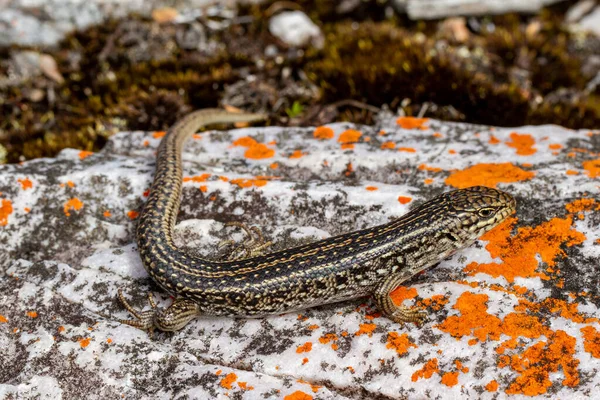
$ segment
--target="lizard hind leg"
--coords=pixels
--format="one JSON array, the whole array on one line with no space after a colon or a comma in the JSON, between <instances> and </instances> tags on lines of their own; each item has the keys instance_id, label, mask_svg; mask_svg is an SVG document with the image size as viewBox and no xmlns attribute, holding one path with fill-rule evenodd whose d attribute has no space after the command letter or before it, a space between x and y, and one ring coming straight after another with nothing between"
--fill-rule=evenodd
<instances>
[{"instance_id":1,"label":"lizard hind leg","mask_svg":"<svg viewBox=\"0 0 600 400\"><path fill-rule=\"evenodd\" d=\"M402 324L409 322L414 322L417 326L421 325L427 316L427 312L421 308L417 307L413 307L399 306L395 304L389 294L403 282L411 277L406 274L400 273L396 273L385 278L376 288L373 296L378 308L384 316L395 322Z\"/></svg>"},{"instance_id":2,"label":"lizard hind leg","mask_svg":"<svg viewBox=\"0 0 600 400\"><path fill-rule=\"evenodd\" d=\"M231 247L227 260L231 261L254 257L263 254L266 249L272 245L272 241L265 241L263 234L257 226L249 227L245 224L238 222L229 222L225 226L227 227L231 226L241 228L245 233L247 237L242 243L237 244L232 240L224 240L219 245L219 250L229 247Z\"/></svg>"}]
</instances>

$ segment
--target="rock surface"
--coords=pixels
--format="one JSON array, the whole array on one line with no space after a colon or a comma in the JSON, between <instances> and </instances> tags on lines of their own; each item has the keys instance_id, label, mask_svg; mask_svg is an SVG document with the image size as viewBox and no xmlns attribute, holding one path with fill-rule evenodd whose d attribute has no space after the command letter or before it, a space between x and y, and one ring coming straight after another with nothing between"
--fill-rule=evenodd
<instances>
[{"instance_id":1,"label":"rock surface","mask_svg":"<svg viewBox=\"0 0 600 400\"><path fill-rule=\"evenodd\" d=\"M236 398L334 399L383 398L497 398L508 394L567 399L581 398L600 390L600 301L598 283L600 268L600 132L572 131L555 126L496 128L387 116L374 127L339 124L316 128L253 128L198 134L186 144L183 203L176 234L178 244L213 257L218 243L232 233L223 223L241 221L256 225L279 246L288 246L385 222L444 190L475 185L495 186L516 196L519 212L479 241L394 292L395 301L426 306L430 317L422 327L401 326L380 316L369 298L261 319L198 318L177 334L158 333L153 341L146 333L116 321L129 317L115 298L120 286L137 307L147 307L145 292L157 290L147 276L134 246L135 219L152 179L155 151L163 132L125 132L114 136L99 154L66 149L56 157L0 167L0 398ZM161 305L169 301L162 293Z\"/></svg>"}]
</instances>

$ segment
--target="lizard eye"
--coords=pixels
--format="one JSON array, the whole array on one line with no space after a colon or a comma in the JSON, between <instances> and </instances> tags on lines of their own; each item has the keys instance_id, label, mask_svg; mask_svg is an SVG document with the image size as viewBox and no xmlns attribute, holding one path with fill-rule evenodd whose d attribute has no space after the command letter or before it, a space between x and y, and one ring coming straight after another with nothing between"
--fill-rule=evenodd
<instances>
[{"instance_id":1,"label":"lizard eye","mask_svg":"<svg viewBox=\"0 0 600 400\"><path fill-rule=\"evenodd\" d=\"M495 210L492 208L484 208L478 211L478 215L483 218L487 218L493 215L493 214Z\"/></svg>"}]
</instances>

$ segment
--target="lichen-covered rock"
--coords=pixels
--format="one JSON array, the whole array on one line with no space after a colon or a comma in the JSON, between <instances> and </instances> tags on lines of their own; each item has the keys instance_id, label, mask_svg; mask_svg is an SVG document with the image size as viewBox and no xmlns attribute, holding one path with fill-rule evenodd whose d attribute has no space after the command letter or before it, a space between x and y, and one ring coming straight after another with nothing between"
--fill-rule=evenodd
<instances>
[{"instance_id":1,"label":"lichen-covered rock","mask_svg":"<svg viewBox=\"0 0 600 400\"><path fill-rule=\"evenodd\" d=\"M134 244L135 219L151 182L156 148L164 132L127 132L113 136L104 150L95 154L67 149L54 158L0 166L0 397L129 398L274 398L297 399L388 398L494 398L499 395L536 395L542 398L579 398L600 390L600 303L598 281L600 266L600 133L549 126L503 129L410 118L384 118L374 127L337 124L315 128L254 128L198 134L187 143L184 155L185 182L175 241L193 251L217 258L217 244L232 233L223 223L236 220L260 226L278 248L382 223L407 211L413 205L451 188L479 185L495 186L516 196L519 211L502 225L486 234L477 244L456 254L394 292L395 301L427 307L430 317L423 326L399 325L380 316L370 298L260 319L199 318L175 334L158 333L153 341L147 333L117 322L129 317L115 298L120 286L138 307L146 306L146 291L156 289L143 268ZM163 293L161 305L169 301Z\"/></svg>"}]
</instances>

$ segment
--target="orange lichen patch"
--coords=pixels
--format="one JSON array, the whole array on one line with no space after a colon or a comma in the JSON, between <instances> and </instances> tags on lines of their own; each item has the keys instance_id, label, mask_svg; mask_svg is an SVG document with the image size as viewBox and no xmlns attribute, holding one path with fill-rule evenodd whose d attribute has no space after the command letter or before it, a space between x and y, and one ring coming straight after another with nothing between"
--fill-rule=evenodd
<instances>
[{"instance_id":1,"label":"orange lichen patch","mask_svg":"<svg viewBox=\"0 0 600 400\"><path fill-rule=\"evenodd\" d=\"M424 130L429 128L425 124L428 120L428 118L405 117L399 117L395 122L403 129L419 129Z\"/></svg>"},{"instance_id":2,"label":"orange lichen patch","mask_svg":"<svg viewBox=\"0 0 600 400\"><path fill-rule=\"evenodd\" d=\"M368 191L376 191L379 189L375 186L367 186L366 189Z\"/></svg>"},{"instance_id":3,"label":"orange lichen patch","mask_svg":"<svg viewBox=\"0 0 600 400\"><path fill-rule=\"evenodd\" d=\"M295 159L300 158L307 154L308 153L304 153L300 150L296 150L288 157L291 159Z\"/></svg>"},{"instance_id":4,"label":"orange lichen patch","mask_svg":"<svg viewBox=\"0 0 600 400\"><path fill-rule=\"evenodd\" d=\"M275 152L274 150L269 148L265 145L261 143L252 146L245 152L244 157L251 159L263 159L270 158L274 156Z\"/></svg>"},{"instance_id":5,"label":"orange lichen patch","mask_svg":"<svg viewBox=\"0 0 600 400\"><path fill-rule=\"evenodd\" d=\"M578 360L574 358L576 339L561 330L550 334L547 342L539 342L531 346L521 354L516 354L510 357L501 358L498 367L510 366L516 372L520 374L511 384L506 391L507 394L521 394L529 396L544 394L552 384L549 378L550 373L557 372L561 366L565 377L562 382L563 386L574 387L579 384Z\"/></svg>"},{"instance_id":6,"label":"orange lichen patch","mask_svg":"<svg viewBox=\"0 0 600 400\"><path fill-rule=\"evenodd\" d=\"M313 133L313 137L317 139L321 139L325 140L328 139L332 139L334 136L334 132L332 128L325 126L320 126L316 128L315 129Z\"/></svg>"},{"instance_id":7,"label":"orange lichen patch","mask_svg":"<svg viewBox=\"0 0 600 400\"><path fill-rule=\"evenodd\" d=\"M355 336L359 336L365 334L371 337L373 333L376 328L376 325L371 323L364 323L366 324L361 324L359 325L359 329L355 334Z\"/></svg>"},{"instance_id":8,"label":"orange lichen patch","mask_svg":"<svg viewBox=\"0 0 600 400\"><path fill-rule=\"evenodd\" d=\"M301 353L310 352L312 349L312 342L307 342L302 345L299 345L296 350L296 353L301 354Z\"/></svg>"},{"instance_id":9,"label":"orange lichen patch","mask_svg":"<svg viewBox=\"0 0 600 400\"><path fill-rule=\"evenodd\" d=\"M199 190L204 193L206 193L208 189L206 185L203 185L199 187Z\"/></svg>"},{"instance_id":10,"label":"orange lichen patch","mask_svg":"<svg viewBox=\"0 0 600 400\"><path fill-rule=\"evenodd\" d=\"M430 178L426 178L428 179L424 179L423 183L428 185L433 183L434 181L434 179Z\"/></svg>"},{"instance_id":11,"label":"orange lichen patch","mask_svg":"<svg viewBox=\"0 0 600 400\"><path fill-rule=\"evenodd\" d=\"M6 323L8 322L7 318L2 315L0 315L0 323Z\"/></svg>"},{"instance_id":12,"label":"orange lichen patch","mask_svg":"<svg viewBox=\"0 0 600 400\"><path fill-rule=\"evenodd\" d=\"M279 164L275 162L273 163L271 163L269 167L272 169L277 169L279 166Z\"/></svg>"},{"instance_id":13,"label":"orange lichen patch","mask_svg":"<svg viewBox=\"0 0 600 400\"><path fill-rule=\"evenodd\" d=\"M320 385L312 384L309 382L302 379L298 379L297 381L298 383L307 384L311 386L311 390L315 393L323 386Z\"/></svg>"},{"instance_id":14,"label":"orange lichen patch","mask_svg":"<svg viewBox=\"0 0 600 400\"><path fill-rule=\"evenodd\" d=\"M489 140L488 143L494 145L500 143L501 141L493 135L491 135Z\"/></svg>"},{"instance_id":15,"label":"orange lichen patch","mask_svg":"<svg viewBox=\"0 0 600 400\"><path fill-rule=\"evenodd\" d=\"M223 388L227 389L231 389L232 388L232 384L237 380L237 376L234 372L227 374L226 376L221 379L220 384Z\"/></svg>"},{"instance_id":16,"label":"orange lichen patch","mask_svg":"<svg viewBox=\"0 0 600 400\"><path fill-rule=\"evenodd\" d=\"M399 146L398 151L404 152L415 153L416 151L416 149L409 147L400 147Z\"/></svg>"},{"instance_id":17,"label":"orange lichen patch","mask_svg":"<svg viewBox=\"0 0 600 400\"><path fill-rule=\"evenodd\" d=\"M21 187L24 191L25 190L32 188L32 182L30 179L26 178L22 179L18 179L18 181L21 185Z\"/></svg>"},{"instance_id":18,"label":"orange lichen patch","mask_svg":"<svg viewBox=\"0 0 600 400\"><path fill-rule=\"evenodd\" d=\"M435 373L439 372L438 361L436 358L428 360L422 368L416 371L412 374L411 379L415 383L419 378L428 379Z\"/></svg>"},{"instance_id":19,"label":"orange lichen patch","mask_svg":"<svg viewBox=\"0 0 600 400\"><path fill-rule=\"evenodd\" d=\"M355 143L358 142L362 134L361 132L353 129L349 129L341 133L338 139L338 143L347 144Z\"/></svg>"},{"instance_id":20,"label":"orange lichen patch","mask_svg":"<svg viewBox=\"0 0 600 400\"><path fill-rule=\"evenodd\" d=\"M439 132L434 132L432 136L436 138L440 138L444 136Z\"/></svg>"},{"instance_id":21,"label":"orange lichen patch","mask_svg":"<svg viewBox=\"0 0 600 400\"><path fill-rule=\"evenodd\" d=\"M517 149L516 154L526 156L535 154L538 150L533 147L535 144L535 139L529 134L519 134L513 131L510 135L511 142L506 142L507 146Z\"/></svg>"},{"instance_id":22,"label":"orange lichen patch","mask_svg":"<svg viewBox=\"0 0 600 400\"><path fill-rule=\"evenodd\" d=\"M78 211L79 210L83 207L83 203L77 198L73 198L64 203L63 210L66 216L68 217L72 214L70 214L70 210L74 210Z\"/></svg>"},{"instance_id":23,"label":"orange lichen patch","mask_svg":"<svg viewBox=\"0 0 600 400\"><path fill-rule=\"evenodd\" d=\"M572 170L567 170L566 173L568 175L578 175L579 173L578 171Z\"/></svg>"},{"instance_id":24,"label":"orange lichen patch","mask_svg":"<svg viewBox=\"0 0 600 400\"><path fill-rule=\"evenodd\" d=\"M114 341L110 338L107 338L106 341L109 345L110 344Z\"/></svg>"},{"instance_id":25,"label":"orange lichen patch","mask_svg":"<svg viewBox=\"0 0 600 400\"><path fill-rule=\"evenodd\" d=\"M261 187L266 185L269 181L262 179L248 179L238 178L236 179L231 179L230 183L238 186L241 188L248 188L253 186L257 187Z\"/></svg>"},{"instance_id":26,"label":"orange lichen patch","mask_svg":"<svg viewBox=\"0 0 600 400\"><path fill-rule=\"evenodd\" d=\"M23 209L25 213L28 213L32 210L28 207L24 207L24 209Z\"/></svg>"},{"instance_id":27,"label":"orange lichen patch","mask_svg":"<svg viewBox=\"0 0 600 400\"><path fill-rule=\"evenodd\" d=\"M158 139L164 137L166 135L166 131L155 131L152 136L156 139Z\"/></svg>"},{"instance_id":28,"label":"orange lichen patch","mask_svg":"<svg viewBox=\"0 0 600 400\"><path fill-rule=\"evenodd\" d=\"M397 146L396 145L395 143L391 141L386 141L388 142L384 142L381 146L381 149L393 149Z\"/></svg>"},{"instance_id":29,"label":"orange lichen patch","mask_svg":"<svg viewBox=\"0 0 600 400\"><path fill-rule=\"evenodd\" d=\"M457 372L447 372L442 376L441 383L442 383L450 387L454 386L459 383L458 382L458 377L459 373Z\"/></svg>"},{"instance_id":30,"label":"orange lichen patch","mask_svg":"<svg viewBox=\"0 0 600 400\"><path fill-rule=\"evenodd\" d=\"M80 159L81 160L82 160L94 154L93 152L89 151L80 151L78 155Z\"/></svg>"},{"instance_id":31,"label":"orange lichen patch","mask_svg":"<svg viewBox=\"0 0 600 400\"><path fill-rule=\"evenodd\" d=\"M90 338L81 338L83 339L79 339L78 341L81 348L85 348L90 344L91 340Z\"/></svg>"},{"instance_id":32,"label":"orange lichen patch","mask_svg":"<svg viewBox=\"0 0 600 400\"><path fill-rule=\"evenodd\" d=\"M457 369L461 372L465 373L469 372L469 368L463 366L461 361L459 360L455 360L455 362L454 362Z\"/></svg>"},{"instance_id":33,"label":"orange lichen patch","mask_svg":"<svg viewBox=\"0 0 600 400\"><path fill-rule=\"evenodd\" d=\"M105 210L107 211L104 211L103 216L107 218L112 216L111 212L109 210Z\"/></svg>"},{"instance_id":34,"label":"orange lichen patch","mask_svg":"<svg viewBox=\"0 0 600 400\"><path fill-rule=\"evenodd\" d=\"M136 210L132 210L128 212L127 211L127 215L131 220L135 219L139 216L139 212L135 211Z\"/></svg>"},{"instance_id":35,"label":"orange lichen patch","mask_svg":"<svg viewBox=\"0 0 600 400\"><path fill-rule=\"evenodd\" d=\"M354 149L355 147L355 145L351 143L345 143L347 144L342 144L341 147L342 150L347 150Z\"/></svg>"},{"instance_id":36,"label":"orange lichen patch","mask_svg":"<svg viewBox=\"0 0 600 400\"><path fill-rule=\"evenodd\" d=\"M319 328L319 325L314 324L309 326L308 325L308 329L313 330L315 330Z\"/></svg>"},{"instance_id":37,"label":"orange lichen patch","mask_svg":"<svg viewBox=\"0 0 600 400\"><path fill-rule=\"evenodd\" d=\"M464 292L457 300L453 308L459 310L461 314L460 316L450 316L443 322L437 326L441 330L448 333L459 340L464 336L472 335L480 341L485 341L489 338L494 340L498 340L500 336L501 320L497 317L488 313L486 303L489 297L484 294L474 294L470 292Z\"/></svg>"},{"instance_id":38,"label":"orange lichen patch","mask_svg":"<svg viewBox=\"0 0 600 400\"><path fill-rule=\"evenodd\" d=\"M209 173L204 173L204 174L197 176L185 177L183 178L183 182L188 182L190 181L199 183L202 182L206 182L209 177L211 177L211 174Z\"/></svg>"},{"instance_id":39,"label":"orange lichen patch","mask_svg":"<svg viewBox=\"0 0 600 400\"><path fill-rule=\"evenodd\" d=\"M243 390L249 390L247 391L254 390L254 388L253 386L249 386L248 387L247 382L238 382L238 386Z\"/></svg>"},{"instance_id":40,"label":"orange lichen patch","mask_svg":"<svg viewBox=\"0 0 600 400\"><path fill-rule=\"evenodd\" d=\"M218 370L215 372L216 376L220 376L222 374L222 370L218 369L220 370Z\"/></svg>"},{"instance_id":41,"label":"orange lichen patch","mask_svg":"<svg viewBox=\"0 0 600 400\"><path fill-rule=\"evenodd\" d=\"M600 177L600 159L596 160L592 160L583 162L583 167L586 171L586 174L591 178L593 178Z\"/></svg>"},{"instance_id":42,"label":"orange lichen patch","mask_svg":"<svg viewBox=\"0 0 600 400\"><path fill-rule=\"evenodd\" d=\"M400 204L406 204L413 200L412 199L411 197L403 196L399 196L398 198L398 202L402 203Z\"/></svg>"},{"instance_id":43,"label":"orange lichen patch","mask_svg":"<svg viewBox=\"0 0 600 400\"><path fill-rule=\"evenodd\" d=\"M148 140L144 140L142 144L144 147L148 147L150 143Z\"/></svg>"},{"instance_id":44,"label":"orange lichen patch","mask_svg":"<svg viewBox=\"0 0 600 400\"><path fill-rule=\"evenodd\" d=\"M284 397L284 400L311 400L314 398L304 392L298 390Z\"/></svg>"},{"instance_id":45,"label":"orange lichen patch","mask_svg":"<svg viewBox=\"0 0 600 400\"><path fill-rule=\"evenodd\" d=\"M589 353L595 358L600 358L600 333L594 327L590 326L582 327L581 330L584 340L584 350Z\"/></svg>"},{"instance_id":46,"label":"orange lichen patch","mask_svg":"<svg viewBox=\"0 0 600 400\"><path fill-rule=\"evenodd\" d=\"M234 146L250 147L257 144L259 143L254 139L248 136L247 136L236 139L232 144Z\"/></svg>"},{"instance_id":47,"label":"orange lichen patch","mask_svg":"<svg viewBox=\"0 0 600 400\"><path fill-rule=\"evenodd\" d=\"M402 304L406 300L411 299L417 296L417 290L413 287L409 287L399 286L390 293L390 297L394 303L394 304L398 305Z\"/></svg>"},{"instance_id":48,"label":"orange lichen patch","mask_svg":"<svg viewBox=\"0 0 600 400\"><path fill-rule=\"evenodd\" d=\"M12 203L10 200L6 199L2 199L0 207L0 226L6 226L8 223L8 218L10 214L12 214L13 210Z\"/></svg>"},{"instance_id":49,"label":"orange lichen patch","mask_svg":"<svg viewBox=\"0 0 600 400\"><path fill-rule=\"evenodd\" d=\"M482 185L495 188L498 183L511 183L531 179L535 174L534 172L526 171L510 163L493 164L489 163L481 163L463 170L456 171L446 178L445 183L456 188L464 188L472 186Z\"/></svg>"},{"instance_id":50,"label":"orange lichen patch","mask_svg":"<svg viewBox=\"0 0 600 400\"><path fill-rule=\"evenodd\" d=\"M411 342L407 334L405 333L400 335L396 332L389 332L386 345L386 348L391 349L395 349L398 355L406 354L411 347L418 348L418 346Z\"/></svg>"},{"instance_id":51,"label":"orange lichen patch","mask_svg":"<svg viewBox=\"0 0 600 400\"><path fill-rule=\"evenodd\" d=\"M435 295L430 298L426 298L421 301L418 305L430 308L435 311L439 311L443 306L449 302L449 300L446 296L442 295Z\"/></svg>"},{"instance_id":52,"label":"orange lichen patch","mask_svg":"<svg viewBox=\"0 0 600 400\"><path fill-rule=\"evenodd\" d=\"M451 149L447 151L449 152L447 153L452 154L457 154L457 152L455 150Z\"/></svg>"},{"instance_id":53,"label":"orange lichen patch","mask_svg":"<svg viewBox=\"0 0 600 400\"><path fill-rule=\"evenodd\" d=\"M61 333L65 331L65 327L63 326L59 326L57 330L58 330L59 333Z\"/></svg>"},{"instance_id":54,"label":"orange lichen patch","mask_svg":"<svg viewBox=\"0 0 600 400\"><path fill-rule=\"evenodd\" d=\"M70 181L67 181L66 185L71 188L75 187L75 185L72 181L68 180Z\"/></svg>"},{"instance_id":55,"label":"orange lichen patch","mask_svg":"<svg viewBox=\"0 0 600 400\"><path fill-rule=\"evenodd\" d=\"M497 381L495 380L491 380L485 387L485 389L490 392L494 392L498 389L499 385Z\"/></svg>"},{"instance_id":56,"label":"orange lichen patch","mask_svg":"<svg viewBox=\"0 0 600 400\"><path fill-rule=\"evenodd\" d=\"M337 335L333 333L328 333L318 339L321 344L328 344L328 343L337 341L339 339ZM333 345L332 343L332 347L336 344L334 343Z\"/></svg>"},{"instance_id":57,"label":"orange lichen patch","mask_svg":"<svg viewBox=\"0 0 600 400\"><path fill-rule=\"evenodd\" d=\"M565 208L571 213L575 213L594 210L596 204L596 200L591 198L582 198L584 199L579 199L565 205Z\"/></svg>"},{"instance_id":58,"label":"orange lichen patch","mask_svg":"<svg viewBox=\"0 0 600 400\"><path fill-rule=\"evenodd\" d=\"M305 357L305 358L302 359L302 365L304 365L308 363L309 361L309 359Z\"/></svg>"},{"instance_id":59,"label":"orange lichen patch","mask_svg":"<svg viewBox=\"0 0 600 400\"><path fill-rule=\"evenodd\" d=\"M549 331L540 321L537 317L519 313L509 313L504 319L502 326L503 333L510 336L514 339L519 337L538 338L542 335L546 334L547 335ZM512 346L512 344L508 343L508 347Z\"/></svg>"},{"instance_id":60,"label":"orange lichen patch","mask_svg":"<svg viewBox=\"0 0 600 400\"><path fill-rule=\"evenodd\" d=\"M442 171L442 168L434 167L429 166L425 164L420 164L418 168L420 170L436 172Z\"/></svg>"},{"instance_id":61,"label":"orange lichen patch","mask_svg":"<svg viewBox=\"0 0 600 400\"><path fill-rule=\"evenodd\" d=\"M470 274L485 273L494 277L503 276L512 283L516 277L539 277L543 279L549 279L546 275L536 271L538 264L537 255L550 267L555 267L557 256L564 256L565 252L560 247L565 246L570 247L581 243L587 238L583 234L572 228L572 217L562 218L554 218L535 227L522 227L518 229L517 233L514 237L510 237L510 232L516 222L516 218L509 218L494 229L483 235L481 239L489 241L486 247L492 258L498 257L504 262L500 263L483 263L471 262L464 271Z\"/></svg>"},{"instance_id":62,"label":"orange lichen patch","mask_svg":"<svg viewBox=\"0 0 600 400\"><path fill-rule=\"evenodd\" d=\"M549 149L554 150L558 150L562 148L563 146L560 144L549 144L548 147Z\"/></svg>"}]
</instances>

